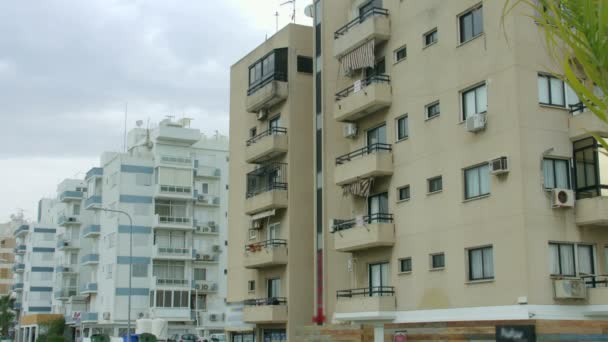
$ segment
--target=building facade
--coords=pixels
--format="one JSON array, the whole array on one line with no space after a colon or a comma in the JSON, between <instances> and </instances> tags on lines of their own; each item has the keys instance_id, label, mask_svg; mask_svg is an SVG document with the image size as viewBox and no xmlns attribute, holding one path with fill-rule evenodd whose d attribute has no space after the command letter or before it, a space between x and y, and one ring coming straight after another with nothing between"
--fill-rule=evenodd
<instances>
[{"instance_id":1,"label":"building facade","mask_svg":"<svg viewBox=\"0 0 608 342\"><path fill-rule=\"evenodd\" d=\"M311 228L313 211L312 206L313 186L311 169L312 147L310 113L312 109L312 30L308 27L291 24L282 29L231 67L230 128L230 172L228 299L229 303L245 303L241 319L250 326L245 329L231 329L230 338L235 341L283 341L293 338L296 327L309 324L313 307L312 265L313 257Z\"/></svg>"},{"instance_id":2,"label":"building facade","mask_svg":"<svg viewBox=\"0 0 608 342\"><path fill-rule=\"evenodd\" d=\"M13 234L15 222L13 221L4 224L0 224L0 296L12 295L13 277L12 269L14 262L16 253L20 252L16 245L16 241Z\"/></svg>"},{"instance_id":3,"label":"building facade","mask_svg":"<svg viewBox=\"0 0 608 342\"><path fill-rule=\"evenodd\" d=\"M551 74L558 70L546 51L543 34L523 7L516 9L502 21L504 1L459 0L455 1L318 1L314 2L315 90L315 143L315 229L316 233L315 294L317 321L327 324L370 324L376 341L390 340L410 323L499 320L506 324L519 320L605 320L608 310L608 290L605 276L608 265L608 238L603 180L606 174L603 150L588 132L608 134L608 128L582 107L570 88Z\"/></svg>"}]
</instances>

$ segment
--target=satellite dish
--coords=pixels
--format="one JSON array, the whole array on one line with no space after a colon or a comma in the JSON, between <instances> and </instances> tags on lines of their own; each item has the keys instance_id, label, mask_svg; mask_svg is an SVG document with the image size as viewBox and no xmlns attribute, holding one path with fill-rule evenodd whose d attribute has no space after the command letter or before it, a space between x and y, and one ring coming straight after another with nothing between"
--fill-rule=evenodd
<instances>
[{"instance_id":1,"label":"satellite dish","mask_svg":"<svg viewBox=\"0 0 608 342\"><path fill-rule=\"evenodd\" d=\"M143 124L143 120L137 120L136 122L136 126L139 127L141 127Z\"/></svg>"},{"instance_id":2,"label":"satellite dish","mask_svg":"<svg viewBox=\"0 0 608 342\"><path fill-rule=\"evenodd\" d=\"M314 17L313 8L313 4L309 4L311 5L306 6L304 10L305 15L308 17L312 18Z\"/></svg>"}]
</instances>

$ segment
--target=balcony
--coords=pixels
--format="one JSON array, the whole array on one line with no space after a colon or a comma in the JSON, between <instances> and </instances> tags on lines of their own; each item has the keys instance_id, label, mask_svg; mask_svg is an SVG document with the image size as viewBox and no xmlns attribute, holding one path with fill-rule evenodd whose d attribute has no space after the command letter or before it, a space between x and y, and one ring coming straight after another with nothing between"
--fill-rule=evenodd
<instances>
[{"instance_id":1,"label":"balcony","mask_svg":"<svg viewBox=\"0 0 608 342\"><path fill-rule=\"evenodd\" d=\"M92 178L101 178L103 175L103 168L99 167L93 167L93 168L89 170L86 174L85 179L87 181Z\"/></svg>"},{"instance_id":2,"label":"balcony","mask_svg":"<svg viewBox=\"0 0 608 342\"><path fill-rule=\"evenodd\" d=\"M100 235L100 231L101 229L100 225L91 225L89 226L88 226L82 230L82 237L87 238L92 238L97 237Z\"/></svg>"},{"instance_id":3,"label":"balcony","mask_svg":"<svg viewBox=\"0 0 608 342\"><path fill-rule=\"evenodd\" d=\"M16 310L21 310L23 306L22 303L23 302L13 302L13 309Z\"/></svg>"},{"instance_id":4,"label":"balcony","mask_svg":"<svg viewBox=\"0 0 608 342\"><path fill-rule=\"evenodd\" d=\"M75 201L79 201L83 199L83 192L81 191L63 191L59 196L60 201L66 203L64 202Z\"/></svg>"},{"instance_id":5,"label":"balcony","mask_svg":"<svg viewBox=\"0 0 608 342\"><path fill-rule=\"evenodd\" d=\"M218 283L217 282L207 281L194 281L193 279L192 284L192 288L196 291L202 293L214 293L218 291L219 287Z\"/></svg>"},{"instance_id":6,"label":"balcony","mask_svg":"<svg viewBox=\"0 0 608 342\"><path fill-rule=\"evenodd\" d=\"M188 307L171 308L167 307L151 307L149 310L151 318L159 318L164 319L168 321L191 321L191 309Z\"/></svg>"},{"instance_id":7,"label":"balcony","mask_svg":"<svg viewBox=\"0 0 608 342\"><path fill-rule=\"evenodd\" d=\"M220 205L220 198L217 196L212 195L208 194L198 194L198 190L195 190L194 196L196 205L211 207L219 207Z\"/></svg>"},{"instance_id":8,"label":"balcony","mask_svg":"<svg viewBox=\"0 0 608 342\"><path fill-rule=\"evenodd\" d=\"M68 238L66 238L60 235L57 242L56 246L57 250L61 251L66 250L76 250L80 248L79 243L79 241L74 239Z\"/></svg>"},{"instance_id":9,"label":"balcony","mask_svg":"<svg viewBox=\"0 0 608 342\"><path fill-rule=\"evenodd\" d=\"M154 252L152 257L156 259L179 260L192 260L192 248L175 248L155 246Z\"/></svg>"},{"instance_id":10,"label":"balcony","mask_svg":"<svg viewBox=\"0 0 608 342\"><path fill-rule=\"evenodd\" d=\"M287 250L287 241L282 239L274 239L256 243L245 245L245 255L244 266L249 269L255 269L267 267L272 267L282 265L286 265L288 261Z\"/></svg>"},{"instance_id":11,"label":"balcony","mask_svg":"<svg viewBox=\"0 0 608 342\"><path fill-rule=\"evenodd\" d=\"M582 278L585 282L587 289L588 297L588 301L590 305L608 305L608 275L598 275L596 276L583 276Z\"/></svg>"},{"instance_id":12,"label":"balcony","mask_svg":"<svg viewBox=\"0 0 608 342\"><path fill-rule=\"evenodd\" d=\"M204 253L194 250L193 249L192 256L192 260L198 263L215 264L219 263L219 256L215 254L209 253Z\"/></svg>"},{"instance_id":13,"label":"balcony","mask_svg":"<svg viewBox=\"0 0 608 342\"><path fill-rule=\"evenodd\" d=\"M247 323L261 324L270 323L283 323L287 322L287 303L286 298L280 297L274 297L272 298L265 298L261 299L247 300L244 302L243 315L243 321Z\"/></svg>"},{"instance_id":14,"label":"balcony","mask_svg":"<svg viewBox=\"0 0 608 342\"><path fill-rule=\"evenodd\" d=\"M277 157L287 152L288 146L287 129L282 127L273 127L249 139L246 143L245 157L247 163L258 164Z\"/></svg>"},{"instance_id":15,"label":"balcony","mask_svg":"<svg viewBox=\"0 0 608 342\"><path fill-rule=\"evenodd\" d=\"M61 226L65 227L71 225L78 225L82 222L80 222L78 217L76 216L60 216L58 219L58 225Z\"/></svg>"},{"instance_id":16,"label":"balcony","mask_svg":"<svg viewBox=\"0 0 608 342\"><path fill-rule=\"evenodd\" d=\"M387 108L392 104L392 90L389 75L374 75L356 83L344 89L336 94L336 101L334 105L334 119L338 121L353 121L361 119L382 109Z\"/></svg>"},{"instance_id":17,"label":"balcony","mask_svg":"<svg viewBox=\"0 0 608 342\"><path fill-rule=\"evenodd\" d=\"M76 287L62 287L62 288L56 291L55 290L54 296L55 294L55 299L60 300L67 300L71 297L78 295L78 292Z\"/></svg>"},{"instance_id":18,"label":"balcony","mask_svg":"<svg viewBox=\"0 0 608 342\"><path fill-rule=\"evenodd\" d=\"M596 197L586 198L577 200L575 208L575 216L576 224L580 226L608 226L608 197L598 196Z\"/></svg>"},{"instance_id":19,"label":"balcony","mask_svg":"<svg viewBox=\"0 0 608 342\"><path fill-rule=\"evenodd\" d=\"M221 177L221 171L219 168L204 166L199 166L194 169L194 175L195 177L206 178L217 179Z\"/></svg>"},{"instance_id":20,"label":"balcony","mask_svg":"<svg viewBox=\"0 0 608 342\"><path fill-rule=\"evenodd\" d=\"M595 133L601 136L608 136L608 125L600 119L592 112L585 107L583 103L580 103L575 105L571 106L571 115L569 119L569 136L571 140L579 140L591 136L591 133Z\"/></svg>"},{"instance_id":21,"label":"balcony","mask_svg":"<svg viewBox=\"0 0 608 342\"><path fill-rule=\"evenodd\" d=\"M247 186L245 208L246 214L251 215L264 211L274 209L286 208L288 203L287 192L288 183L287 182L287 164L283 163L271 163L259 167L247 174Z\"/></svg>"},{"instance_id":22,"label":"balcony","mask_svg":"<svg viewBox=\"0 0 608 342\"><path fill-rule=\"evenodd\" d=\"M362 148L336 158L336 168L334 174L335 183L340 186L352 183L358 180L373 177L378 177L389 176L393 174L392 145L377 143Z\"/></svg>"},{"instance_id":23,"label":"balcony","mask_svg":"<svg viewBox=\"0 0 608 342\"><path fill-rule=\"evenodd\" d=\"M97 265L99 262L99 254L95 253L90 253L92 254L87 254L82 257L81 260L81 264L84 265Z\"/></svg>"},{"instance_id":24,"label":"balcony","mask_svg":"<svg viewBox=\"0 0 608 342\"><path fill-rule=\"evenodd\" d=\"M365 249L384 246L393 246L395 242L395 229L393 221L393 215L385 213L379 213L368 216L364 216L359 219L339 220L334 220L334 225L330 228L334 235L334 247L337 251L344 252L352 252Z\"/></svg>"},{"instance_id":25,"label":"balcony","mask_svg":"<svg viewBox=\"0 0 608 342\"><path fill-rule=\"evenodd\" d=\"M386 286L372 287L356 289L343 290L337 291L337 300L335 310L337 320L359 320L390 319L394 318L394 313L396 306L395 292L394 287Z\"/></svg>"},{"instance_id":26,"label":"balcony","mask_svg":"<svg viewBox=\"0 0 608 342\"><path fill-rule=\"evenodd\" d=\"M102 206L102 197L99 195L95 195L86 199L84 205L85 209L95 209Z\"/></svg>"},{"instance_id":27,"label":"balcony","mask_svg":"<svg viewBox=\"0 0 608 342\"><path fill-rule=\"evenodd\" d=\"M274 72L274 73L261 80L261 81L251 85L248 90L246 101L246 111L252 113L256 113L263 109L267 109L287 99L288 95L288 88L287 75L282 72Z\"/></svg>"},{"instance_id":28,"label":"balcony","mask_svg":"<svg viewBox=\"0 0 608 342\"><path fill-rule=\"evenodd\" d=\"M98 285L97 282L88 282L81 287L80 292L82 294L93 294L97 293L98 289Z\"/></svg>"},{"instance_id":29,"label":"balcony","mask_svg":"<svg viewBox=\"0 0 608 342\"><path fill-rule=\"evenodd\" d=\"M14 273L23 273L25 269L25 265L22 263L17 263L13 265L12 269Z\"/></svg>"},{"instance_id":30,"label":"balcony","mask_svg":"<svg viewBox=\"0 0 608 342\"><path fill-rule=\"evenodd\" d=\"M86 323L94 323L98 321L98 313L96 312L85 312L87 313L83 313L81 318L81 322Z\"/></svg>"},{"instance_id":31,"label":"balcony","mask_svg":"<svg viewBox=\"0 0 608 342\"><path fill-rule=\"evenodd\" d=\"M72 274L77 273L78 269L78 265L74 264L64 264L66 265L61 265L56 267L55 271L58 273L67 274Z\"/></svg>"},{"instance_id":32,"label":"balcony","mask_svg":"<svg viewBox=\"0 0 608 342\"><path fill-rule=\"evenodd\" d=\"M160 287L179 288L183 288L187 289L190 285L190 281L186 279L176 279L162 278L152 277L153 287Z\"/></svg>"},{"instance_id":33,"label":"balcony","mask_svg":"<svg viewBox=\"0 0 608 342\"><path fill-rule=\"evenodd\" d=\"M219 233L219 228L217 225L214 221L210 221L203 224L196 221L195 222L194 224L195 228L195 233L208 235L218 235Z\"/></svg>"},{"instance_id":34,"label":"balcony","mask_svg":"<svg viewBox=\"0 0 608 342\"><path fill-rule=\"evenodd\" d=\"M14 231L14 236L17 237L24 235L29 231L29 225L22 225Z\"/></svg>"},{"instance_id":35,"label":"balcony","mask_svg":"<svg viewBox=\"0 0 608 342\"><path fill-rule=\"evenodd\" d=\"M156 185L156 190L155 197L158 198L171 199L192 200L192 188L189 186L185 186L163 185Z\"/></svg>"},{"instance_id":36,"label":"balcony","mask_svg":"<svg viewBox=\"0 0 608 342\"><path fill-rule=\"evenodd\" d=\"M193 226L192 219L189 217L167 216L162 216L157 214L155 217L154 227L157 228L169 229L188 230L192 230Z\"/></svg>"},{"instance_id":37,"label":"balcony","mask_svg":"<svg viewBox=\"0 0 608 342\"><path fill-rule=\"evenodd\" d=\"M389 10L375 7L371 9L349 22L334 33L334 57L341 58L365 43L373 40L376 44L388 40L391 34L390 29Z\"/></svg>"},{"instance_id":38,"label":"balcony","mask_svg":"<svg viewBox=\"0 0 608 342\"><path fill-rule=\"evenodd\" d=\"M161 122L157 129L157 139L164 142L178 143L183 144L191 145L196 143L201 139L201 135L200 130L191 128L187 128L180 124L170 123L165 124Z\"/></svg>"},{"instance_id":39,"label":"balcony","mask_svg":"<svg viewBox=\"0 0 608 342\"><path fill-rule=\"evenodd\" d=\"M20 244L21 245L17 245L14 249L14 253L18 255L24 255L26 252L26 245Z\"/></svg>"},{"instance_id":40,"label":"balcony","mask_svg":"<svg viewBox=\"0 0 608 342\"><path fill-rule=\"evenodd\" d=\"M13 285L12 286L12 291L19 292L23 291L24 285L24 283L22 282L18 282Z\"/></svg>"}]
</instances>

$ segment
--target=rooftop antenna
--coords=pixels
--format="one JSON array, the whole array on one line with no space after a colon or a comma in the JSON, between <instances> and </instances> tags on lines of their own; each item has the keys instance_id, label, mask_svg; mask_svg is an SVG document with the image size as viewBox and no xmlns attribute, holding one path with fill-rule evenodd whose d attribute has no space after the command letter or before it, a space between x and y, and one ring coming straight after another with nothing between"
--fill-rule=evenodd
<instances>
[{"instance_id":1,"label":"rooftop antenna","mask_svg":"<svg viewBox=\"0 0 608 342\"><path fill-rule=\"evenodd\" d=\"M127 124L128 102L125 103L124 122L124 126L123 145L123 151L126 152L127 146Z\"/></svg>"},{"instance_id":2,"label":"rooftop antenna","mask_svg":"<svg viewBox=\"0 0 608 342\"><path fill-rule=\"evenodd\" d=\"M291 3L293 7L292 18L291 18L294 24L296 21L296 0L288 0L281 4L280 6L286 5Z\"/></svg>"}]
</instances>

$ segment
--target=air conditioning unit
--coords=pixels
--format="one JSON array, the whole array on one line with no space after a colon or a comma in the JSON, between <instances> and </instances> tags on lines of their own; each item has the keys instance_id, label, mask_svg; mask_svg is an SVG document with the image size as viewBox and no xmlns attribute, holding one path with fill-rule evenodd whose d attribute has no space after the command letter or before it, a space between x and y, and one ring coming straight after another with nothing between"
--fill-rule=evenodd
<instances>
[{"instance_id":1,"label":"air conditioning unit","mask_svg":"<svg viewBox=\"0 0 608 342\"><path fill-rule=\"evenodd\" d=\"M473 133L481 131L485 129L486 125L486 114L474 114L467 117L466 122L466 128L468 132L473 132Z\"/></svg>"},{"instance_id":2,"label":"air conditioning unit","mask_svg":"<svg viewBox=\"0 0 608 342\"><path fill-rule=\"evenodd\" d=\"M214 221L209 221L208 224L208 226L212 228L216 227L216 222Z\"/></svg>"},{"instance_id":3,"label":"air conditioning unit","mask_svg":"<svg viewBox=\"0 0 608 342\"><path fill-rule=\"evenodd\" d=\"M198 195L197 200L200 202L205 202L205 196L203 195Z\"/></svg>"},{"instance_id":4,"label":"air conditioning unit","mask_svg":"<svg viewBox=\"0 0 608 342\"><path fill-rule=\"evenodd\" d=\"M209 316L209 320L212 321L217 321L218 319L218 315L216 314L210 314Z\"/></svg>"},{"instance_id":5,"label":"air conditioning unit","mask_svg":"<svg viewBox=\"0 0 608 342\"><path fill-rule=\"evenodd\" d=\"M103 312L103 315L102 313L103 320L110 320L111 316L111 313L109 312Z\"/></svg>"},{"instance_id":6,"label":"air conditioning unit","mask_svg":"<svg viewBox=\"0 0 608 342\"><path fill-rule=\"evenodd\" d=\"M586 285L584 280L580 279L553 279L554 291L554 297L557 299L587 299Z\"/></svg>"},{"instance_id":7,"label":"air conditioning unit","mask_svg":"<svg viewBox=\"0 0 608 342\"><path fill-rule=\"evenodd\" d=\"M203 227L202 230L204 232L210 232L210 227Z\"/></svg>"},{"instance_id":8,"label":"air conditioning unit","mask_svg":"<svg viewBox=\"0 0 608 342\"><path fill-rule=\"evenodd\" d=\"M263 120L267 117L268 113L269 112L265 109L261 109L257 114L257 120Z\"/></svg>"},{"instance_id":9,"label":"air conditioning unit","mask_svg":"<svg viewBox=\"0 0 608 342\"><path fill-rule=\"evenodd\" d=\"M63 244L64 248L65 247L69 246L69 242L68 241L64 241Z\"/></svg>"},{"instance_id":10,"label":"air conditioning unit","mask_svg":"<svg viewBox=\"0 0 608 342\"><path fill-rule=\"evenodd\" d=\"M202 259L208 261L212 259L211 255L207 254L206 254L202 256Z\"/></svg>"},{"instance_id":11,"label":"air conditioning unit","mask_svg":"<svg viewBox=\"0 0 608 342\"><path fill-rule=\"evenodd\" d=\"M497 175L504 174L509 172L509 167L508 158L504 156L491 160L489 164L490 168L490 172L495 175Z\"/></svg>"},{"instance_id":12,"label":"air conditioning unit","mask_svg":"<svg viewBox=\"0 0 608 342\"><path fill-rule=\"evenodd\" d=\"M331 219L330 218L328 228L329 226L329 231L330 233L334 233L335 231L335 227L338 223L338 220L336 219Z\"/></svg>"},{"instance_id":13,"label":"air conditioning unit","mask_svg":"<svg viewBox=\"0 0 608 342\"><path fill-rule=\"evenodd\" d=\"M211 285L211 289L212 291L216 291L218 287L219 286L215 283Z\"/></svg>"},{"instance_id":14,"label":"air conditioning unit","mask_svg":"<svg viewBox=\"0 0 608 342\"><path fill-rule=\"evenodd\" d=\"M251 229L260 229L262 228L262 224L261 220L254 220L256 221L252 221L251 225Z\"/></svg>"},{"instance_id":15,"label":"air conditioning unit","mask_svg":"<svg viewBox=\"0 0 608 342\"><path fill-rule=\"evenodd\" d=\"M69 217L68 220L68 222L76 222L76 218L74 217Z\"/></svg>"},{"instance_id":16,"label":"air conditioning unit","mask_svg":"<svg viewBox=\"0 0 608 342\"><path fill-rule=\"evenodd\" d=\"M346 138L356 138L358 130L357 125L354 123L345 123L343 126L343 136Z\"/></svg>"},{"instance_id":17,"label":"air conditioning unit","mask_svg":"<svg viewBox=\"0 0 608 342\"><path fill-rule=\"evenodd\" d=\"M200 253L199 255L198 252L195 256L196 260L201 260L202 257Z\"/></svg>"},{"instance_id":18,"label":"air conditioning unit","mask_svg":"<svg viewBox=\"0 0 608 342\"><path fill-rule=\"evenodd\" d=\"M209 289L209 285L207 284L203 284L202 286L202 290L208 290Z\"/></svg>"},{"instance_id":19,"label":"air conditioning unit","mask_svg":"<svg viewBox=\"0 0 608 342\"><path fill-rule=\"evenodd\" d=\"M195 284L195 288L196 290L200 290L201 289L201 285L199 284Z\"/></svg>"},{"instance_id":20,"label":"air conditioning unit","mask_svg":"<svg viewBox=\"0 0 608 342\"><path fill-rule=\"evenodd\" d=\"M218 245L213 245L212 250L213 252L217 253L221 252L221 247Z\"/></svg>"},{"instance_id":21,"label":"air conditioning unit","mask_svg":"<svg viewBox=\"0 0 608 342\"><path fill-rule=\"evenodd\" d=\"M565 189L559 189L555 188L557 189L552 189L551 193L552 201L552 208L569 208L574 207L575 198L573 190Z\"/></svg>"}]
</instances>

